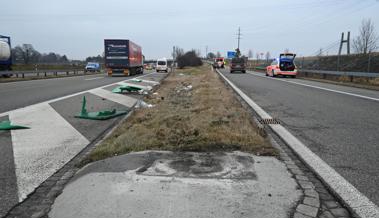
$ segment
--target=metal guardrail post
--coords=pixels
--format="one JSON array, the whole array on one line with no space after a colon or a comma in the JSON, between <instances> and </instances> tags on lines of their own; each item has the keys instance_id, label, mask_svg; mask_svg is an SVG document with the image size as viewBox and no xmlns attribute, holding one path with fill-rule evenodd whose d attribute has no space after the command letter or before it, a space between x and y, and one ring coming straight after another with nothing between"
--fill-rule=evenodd
<instances>
[{"instance_id":1,"label":"metal guardrail post","mask_svg":"<svg viewBox=\"0 0 379 218\"><path fill-rule=\"evenodd\" d=\"M67 77L69 75L69 71L67 71L66 73Z\"/></svg>"},{"instance_id":2,"label":"metal guardrail post","mask_svg":"<svg viewBox=\"0 0 379 218\"><path fill-rule=\"evenodd\" d=\"M22 78L24 78L24 73L22 73Z\"/></svg>"},{"instance_id":3,"label":"metal guardrail post","mask_svg":"<svg viewBox=\"0 0 379 218\"><path fill-rule=\"evenodd\" d=\"M44 77L48 76L47 75L46 70L44 73Z\"/></svg>"},{"instance_id":4,"label":"metal guardrail post","mask_svg":"<svg viewBox=\"0 0 379 218\"><path fill-rule=\"evenodd\" d=\"M371 54L369 51L368 58L368 63L367 72L370 72L371 58Z\"/></svg>"}]
</instances>

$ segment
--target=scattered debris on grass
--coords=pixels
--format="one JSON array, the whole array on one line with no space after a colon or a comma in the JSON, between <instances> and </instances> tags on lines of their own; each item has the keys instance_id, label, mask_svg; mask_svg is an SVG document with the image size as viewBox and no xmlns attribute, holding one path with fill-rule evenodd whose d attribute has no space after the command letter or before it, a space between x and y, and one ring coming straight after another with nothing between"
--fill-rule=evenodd
<instances>
[{"instance_id":1,"label":"scattered debris on grass","mask_svg":"<svg viewBox=\"0 0 379 218\"><path fill-rule=\"evenodd\" d=\"M227 88L217 75L207 67L201 67L178 70L167 77L156 92L145 97L144 101L141 101L137 110L91 153L85 162L90 162L134 151L151 150L192 151L227 151L240 150L253 153L257 155L276 155L277 152L266 139L259 135L256 127L251 120L251 115L244 109L231 90Z\"/></svg>"}]
</instances>

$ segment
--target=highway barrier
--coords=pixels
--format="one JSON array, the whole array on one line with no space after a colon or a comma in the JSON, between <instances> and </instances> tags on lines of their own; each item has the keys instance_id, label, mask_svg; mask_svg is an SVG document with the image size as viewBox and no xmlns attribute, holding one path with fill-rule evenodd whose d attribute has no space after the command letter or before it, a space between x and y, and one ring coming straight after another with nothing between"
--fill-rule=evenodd
<instances>
[{"instance_id":1,"label":"highway barrier","mask_svg":"<svg viewBox=\"0 0 379 218\"><path fill-rule=\"evenodd\" d=\"M0 77L4 76L9 77L9 76L6 75L10 75L10 77L16 78L36 77L45 77L60 76L79 75L83 75L93 73L98 73L96 72L87 72L81 69L79 70L40 70L20 71L0 71Z\"/></svg>"}]
</instances>

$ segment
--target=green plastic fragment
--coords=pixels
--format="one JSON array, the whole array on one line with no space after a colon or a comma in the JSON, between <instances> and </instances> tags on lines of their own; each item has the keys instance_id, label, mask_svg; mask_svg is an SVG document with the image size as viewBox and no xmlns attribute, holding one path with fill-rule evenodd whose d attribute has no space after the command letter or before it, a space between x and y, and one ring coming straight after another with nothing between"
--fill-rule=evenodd
<instances>
[{"instance_id":1,"label":"green plastic fragment","mask_svg":"<svg viewBox=\"0 0 379 218\"><path fill-rule=\"evenodd\" d=\"M12 123L9 121L3 121L1 122L0 123L0 130L7 130L22 129L29 129L29 127L17 125L10 124Z\"/></svg>"},{"instance_id":2,"label":"green plastic fragment","mask_svg":"<svg viewBox=\"0 0 379 218\"><path fill-rule=\"evenodd\" d=\"M125 86L119 86L111 91L114 93L121 93L126 90L126 91L131 92L137 92L143 89L138 87L127 85L123 85Z\"/></svg>"},{"instance_id":3,"label":"green plastic fragment","mask_svg":"<svg viewBox=\"0 0 379 218\"><path fill-rule=\"evenodd\" d=\"M80 113L74 116L77 118L95 120L105 120L113 118L119 116L127 114L130 111L118 111L115 109L111 110L107 110L96 112L88 112L86 108L86 98L87 97L83 96L82 107L82 109Z\"/></svg>"}]
</instances>

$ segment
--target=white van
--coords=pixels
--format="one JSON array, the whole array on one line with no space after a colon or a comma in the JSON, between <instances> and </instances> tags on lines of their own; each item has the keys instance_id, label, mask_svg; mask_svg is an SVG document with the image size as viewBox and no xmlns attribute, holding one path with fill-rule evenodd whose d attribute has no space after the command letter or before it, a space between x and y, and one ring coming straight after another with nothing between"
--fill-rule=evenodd
<instances>
[{"instance_id":1,"label":"white van","mask_svg":"<svg viewBox=\"0 0 379 218\"><path fill-rule=\"evenodd\" d=\"M165 71L163 72L168 72L168 70L167 59L165 58L161 59L158 59L156 65L156 72Z\"/></svg>"}]
</instances>

